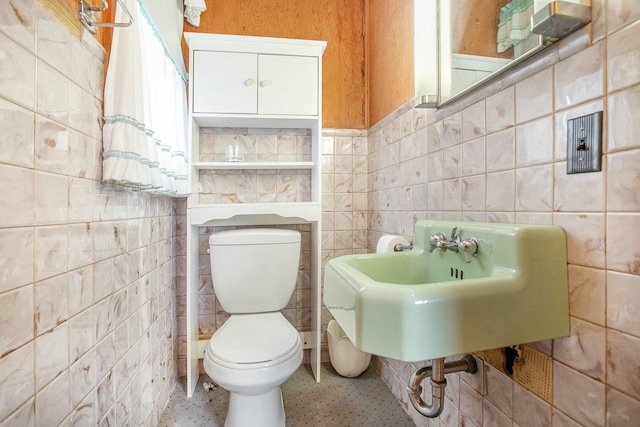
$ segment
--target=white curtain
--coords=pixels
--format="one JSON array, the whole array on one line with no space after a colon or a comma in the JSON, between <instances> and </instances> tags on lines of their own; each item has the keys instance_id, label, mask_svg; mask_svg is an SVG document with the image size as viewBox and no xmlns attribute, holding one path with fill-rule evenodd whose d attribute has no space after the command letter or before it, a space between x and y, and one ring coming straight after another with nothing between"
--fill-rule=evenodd
<instances>
[{"instance_id":1,"label":"white curtain","mask_svg":"<svg viewBox=\"0 0 640 427\"><path fill-rule=\"evenodd\" d=\"M189 193L187 174L188 157L186 152L187 130L186 75L171 54L140 0L123 0L133 17L133 26L114 29L112 44L105 85L103 142L104 146L103 161L103 182L120 185L135 190L181 197ZM118 4L116 12L116 23L127 19Z\"/></svg>"},{"instance_id":2,"label":"white curtain","mask_svg":"<svg viewBox=\"0 0 640 427\"><path fill-rule=\"evenodd\" d=\"M504 52L524 40L528 38L531 33L531 18L534 12L534 0L514 0L501 8L500 13L497 35L497 49L498 53Z\"/></svg>"}]
</instances>

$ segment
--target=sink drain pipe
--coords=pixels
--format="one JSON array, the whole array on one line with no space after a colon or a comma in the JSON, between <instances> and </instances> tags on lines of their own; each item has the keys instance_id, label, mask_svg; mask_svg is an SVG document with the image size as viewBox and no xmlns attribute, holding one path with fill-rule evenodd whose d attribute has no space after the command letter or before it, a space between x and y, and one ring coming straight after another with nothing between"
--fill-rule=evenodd
<instances>
[{"instance_id":1,"label":"sink drain pipe","mask_svg":"<svg viewBox=\"0 0 640 427\"><path fill-rule=\"evenodd\" d=\"M442 412L444 405L445 390L446 384L445 374L465 371L472 374L477 372L477 365L473 355L467 354L462 359L446 362L444 358L432 359L432 366L427 366L419 369L414 372L411 377L407 388L410 400L415 409L422 415L426 417L433 418L438 417ZM429 380L432 390L432 401L431 405L427 405L421 398L422 388L421 383L426 377L430 377Z\"/></svg>"}]
</instances>

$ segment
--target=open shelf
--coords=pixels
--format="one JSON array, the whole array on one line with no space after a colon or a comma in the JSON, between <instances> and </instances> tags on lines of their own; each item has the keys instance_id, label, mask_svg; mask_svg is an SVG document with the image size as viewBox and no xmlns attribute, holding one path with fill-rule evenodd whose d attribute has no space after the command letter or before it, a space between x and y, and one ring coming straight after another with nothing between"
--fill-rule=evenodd
<instances>
[{"instance_id":1,"label":"open shelf","mask_svg":"<svg viewBox=\"0 0 640 427\"><path fill-rule=\"evenodd\" d=\"M194 162L193 165L195 169L200 170L272 170L311 169L315 166L315 162Z\"/></svg>"},{"instance_id":2,"label":"open shelf","mask_svg":"<svg viewBox=\"0 0 640 427\"><path fill-rule=\"evenodd\" d=\"M194 113L192 115L193 120L201 127L224 127L247 128L279 128L302 129L309 129L318 126L318 116L297 116L245 114L227 114L205 113Z\"/></svg>"}]
</instances>

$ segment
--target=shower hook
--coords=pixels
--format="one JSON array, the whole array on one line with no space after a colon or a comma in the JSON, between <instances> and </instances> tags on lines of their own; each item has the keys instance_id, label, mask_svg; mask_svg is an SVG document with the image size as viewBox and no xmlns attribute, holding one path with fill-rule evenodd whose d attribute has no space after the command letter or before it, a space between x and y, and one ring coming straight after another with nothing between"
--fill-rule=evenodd
<instances>
[{"instance_id":1,"label":"shower hook","mask_svg":"<svg viewBox=\"0 0 640 427\"><path fill-rule=\"evenodd\" d=\"M106 10L109 6L107 0L102 0L102 6L96 7L85 5L84 0L78 0L78 15L79 19L85 28L93 34L97 31L97 27L127 27L133 24L133 17L122 0L117 0L123 11L127 15L129 22L97 22L95 19L95 12L101 12Z\"/></svg>"}]
</instances>

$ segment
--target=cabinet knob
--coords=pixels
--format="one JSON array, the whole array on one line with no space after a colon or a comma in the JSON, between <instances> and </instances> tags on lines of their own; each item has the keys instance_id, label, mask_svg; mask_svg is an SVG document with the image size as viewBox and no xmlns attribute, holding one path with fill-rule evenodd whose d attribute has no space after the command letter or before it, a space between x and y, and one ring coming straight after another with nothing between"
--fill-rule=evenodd
<instances>
[{"instance_id":1,"label":"cabinet knob","mask_svg":"<svg viewBox=\"0 0 640 427\"><path fill-rule=\"evenodd\" d=\"M263 80L260 82L260 86L262 87L266 87L270 85L270 81L268 80Z\"/></svg>"},{"instance_id":2,"label":"cabinet knob","mask_svg":"<svg viewBox=\"0 0 640 427\"><path fill-rule=\"evenodd\" d=\"M249 78L245 80L245 85L247 86L251 86L255 83L254 79L250 78Z\"/></svg>"}]
</instances>

